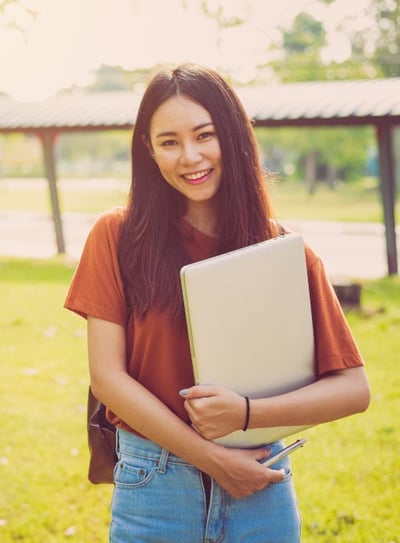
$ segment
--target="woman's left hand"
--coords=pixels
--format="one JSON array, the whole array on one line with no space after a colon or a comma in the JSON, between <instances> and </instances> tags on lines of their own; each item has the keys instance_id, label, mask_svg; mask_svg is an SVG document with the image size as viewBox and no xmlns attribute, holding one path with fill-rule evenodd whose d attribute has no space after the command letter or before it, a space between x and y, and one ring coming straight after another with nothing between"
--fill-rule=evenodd
<instances>
[{"instance_id":1,"label":"woman's left hand","mask_svg":"<svg viewBox=\"0 0 400 543\"><path fill-rule=\"evenodd\" d=\"M184 390L179 393L185 400L184 406L192 422L192 427L206 439L212 440L243 428L246 416L246 402L244 397L230 390L221 387L198 385Z\"/></svg>"}]
</instances>

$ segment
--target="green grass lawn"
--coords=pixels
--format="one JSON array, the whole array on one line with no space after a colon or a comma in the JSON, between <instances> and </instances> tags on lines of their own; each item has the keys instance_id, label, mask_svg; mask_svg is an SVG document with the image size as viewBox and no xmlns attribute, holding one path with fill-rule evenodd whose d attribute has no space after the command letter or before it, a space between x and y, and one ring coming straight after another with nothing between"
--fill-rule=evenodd
<instances>
[{"instance_id":1,"label":"green grass lawn","mask_svg":"<svg viewBox=\"0 0 400 543\"><path fill-rule=\"evenodd\" d=\"M279 218L290 219L353 222L383 222L382 206L376 180L371 178L365 178L356 182L339 184L333 191L325 184L318 183L315 194L309 194L302 183L277 179L270 181L268 185L274 206ZM400 221L400 202L397 202L396 209L397 221Z\"/></svg>"},{"instance_id":2,"label":"green grass lawn","mask_svg":"<svg viewBox=\"0 0 400 543\"><path fill-rule=\"evenodd\" d=\"M125 204L129 188L129 181L125 179L116 179L112 180L102 179L96 181L92 179L72 180L65 180L61 179L58 183L58 193L62 212L87 212L99 213L111 207ZM4 183L0 183L0 199L2 211L33 211L38 213L51 215L50 198L47 183L42 179L9 179Z\"/></svg>"},{"instance_id":3,"label":"green grass lawn","mask_svg":"<svg viewBox=\"0 0 400 543\"><path fill-rule=\"evenodd\" d=\"M309 195L302 183L277 178L269 181L268 186L278 218L285 219L318 220L360 222L382 222L382 208L376 179L364 178L356 182L339 184L335 190L331 190L324 184L318 183L316 193ZM80 181L74 180L61 180L59 190L60 204L62 212L88 212L99 213L110 207L125 204L130 180L122 179L109 183L105 180L99 180L95 183L89 179ZM16 180L0 183L0 199L2 211L16 210L33 211L50 215L50 200L46 183L42 180ZM396 203L397 222L400 222L400 202Z\"/></svg>"},{"instance_id":4,"label":"green grass lawn","mask_svg":"<svg viewBox=\"0 0 400 543\"><path fill-rule=\"evenodd\" d=\"M0 425L0 542L50 543L70 540L85 543L106 542L111 485L93 486L86 479L88 457L85 424L85 409L88 381L84 320L61 308L73 270L61 260L35 261L1 258L0 263L0 296L2 307L0 315L0 394L4 411ZM293 455L293 469L303 517L303 543L400 543L398 512L400 500L400 379L399 364L400 342L400 279L396 277L365 283L362 298L363 311L349 313L348 317L361 350L365 357L372 388L372 403L367 413L307 430L308 444Z\"/></svg>"},{"instance_id":5,"label":"green grass lawn","mask_svg":"<svg viewBox=\"0 0 400 543\"><path fill-rule=\"evenodd\" d=\"M32 543L51 543L70 539L79 542L106 542L109 502L111 487L95 487L86 482L87 448L85 429L85 404L88 381L85 340L85 323L61 308L72 269L56 261L33 262L0 260L0 297L3 309L0 315L0 328L1 332L0 355L1 363L0 396L5 407L1 423L0 458L0 542L22 541Z\"/></svg>"}]
</instances>

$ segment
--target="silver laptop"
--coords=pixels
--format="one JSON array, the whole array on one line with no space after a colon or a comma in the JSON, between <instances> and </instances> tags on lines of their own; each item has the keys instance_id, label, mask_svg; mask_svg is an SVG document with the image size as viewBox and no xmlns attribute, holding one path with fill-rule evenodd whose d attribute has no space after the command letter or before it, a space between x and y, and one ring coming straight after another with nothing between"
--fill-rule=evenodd
<instances>
[{"instance_id":1,"label":"silver laptop","mask_svg":"<svg viewBox=\"0 0 400 543\"><path fill-rule=\"evenodd\" d=\"M315 381L314 340L303 239L299 234L290 233L279 237L185 266L181 271L181 280L195 381L199 384L221 385L251 398L269 397L294 390ZM243 430L236 431L215 441L226 446L239 447L253 447L275 441L302 430L307 427L293 426Z\"/></svg>"}]
</instances>

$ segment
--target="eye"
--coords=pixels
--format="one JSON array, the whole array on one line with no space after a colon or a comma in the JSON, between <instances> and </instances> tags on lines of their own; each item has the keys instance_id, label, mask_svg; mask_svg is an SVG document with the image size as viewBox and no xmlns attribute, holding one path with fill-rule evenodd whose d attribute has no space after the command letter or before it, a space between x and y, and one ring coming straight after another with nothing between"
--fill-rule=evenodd
<instances>
[{"instance_id":1,"label":"eye","mask_svg":"<svg viewBox=\"0 0 400 543\"><path fill-rule=\"evenodd\" d=\"M207 131L200 133L198 137L199 140L208 140L215 136L215 132L210 131Z\"/></svg>"},{"instance_id":2,"label":"eye","mask_svg":"<svg viewBox=\"0 0 400 543\"><path fill-rule=\"evenodd\" d=\"M168 139L161 142L161 146L163 147L167 147L177 145L177 141L172 139Z\"/></svg>"}]
</instances>

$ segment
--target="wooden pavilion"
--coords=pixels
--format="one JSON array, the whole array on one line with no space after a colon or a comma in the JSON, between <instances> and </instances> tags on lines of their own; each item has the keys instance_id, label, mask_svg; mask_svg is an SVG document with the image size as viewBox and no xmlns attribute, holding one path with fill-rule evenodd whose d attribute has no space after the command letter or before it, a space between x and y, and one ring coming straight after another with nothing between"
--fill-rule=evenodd
<instances>
[{"instance_id":1,"label":"wooden pavilion","mask_svg":"<svg viewBox=\"0 0 400 543\"><path fill-rule=\"evenodd\" d=\"M320 82L307 82L243 88L238 91L248 114L254 121L254 126L271 127L292 127L353 126L370 125L375 128L379 158L379 174L385 233L388 274L398 274L395 214L396 187L395 158L393 139L395 127L400 124L400 78L387 79ZM59 203L54 145L57 135L64 132L79 131L98 131L122 129L133 129L140 97L130 92L103 92L60 96L40 103L19 103L6 98L0 98L0 133L24 132L36 135L41 140L50 194L57 247L59 254L66 251Z\"/></svg>"}]
</instances>

